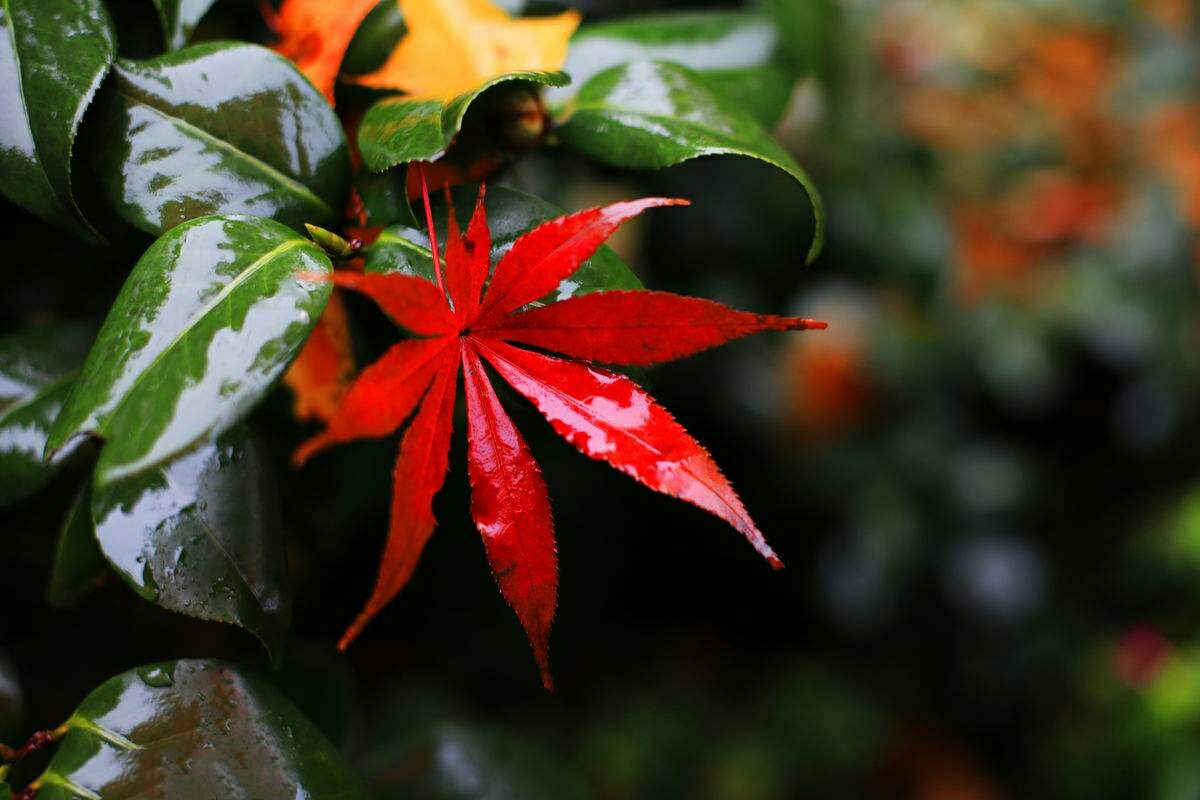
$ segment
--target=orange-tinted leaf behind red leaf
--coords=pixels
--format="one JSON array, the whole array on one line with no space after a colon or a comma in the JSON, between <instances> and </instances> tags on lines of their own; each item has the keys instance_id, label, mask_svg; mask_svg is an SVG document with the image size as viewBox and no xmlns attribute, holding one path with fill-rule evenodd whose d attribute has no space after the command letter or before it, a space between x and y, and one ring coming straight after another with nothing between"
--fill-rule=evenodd
<instances>
[{"instance_id":1,"label":"orange-tinted leaf behind red leaf","mask_svg":"<svg viewBox=\"0 0 1200 800\"><path fill-rule=\"evenodd\" d=\"M294 416L300 420L319 420L327 422L331 419L345 394L354 373L354 364L344 303L341 294L334 291L304 347L284 376L283 381L294 393Z\"/></svg>"},{"instance_id":2,"label":"orange-tinted leaf behind red leaf","mask_svg":"<svg viewBox=\"0 0 1200 800\"><path fill-rule=\"evenodd\" d=\"M548 662L548 639L557 601L557 563L552 517L546 485L525 441L503 409L473 347L464 347L463 367L468 419L468 469L472 489L471 512L483 540L489 562L503 596L515 611L530 640L546 689L553 688Z\"/></svg>"},{"instance_id":3,"label":"orange-tinted leaf behind red leaf","mask_svg":"<svg viewBox=\"0 0 1200 800\"><path fill-rule=\"evenodd\" d=\"M345 54L359 26L378 0L285 0L277 12L272 12L263 2L264 18L280 39L272 48L296 64L299 69L327 98L332 106L334 102L334 85Z\"/></svg>"},{"instance_id":4,"label":"orange-tinted leaf behind red leaf","mask_svg":"<svg viewBox=\"0 0 1200 800\"><path fill-rule=\"evenodd\" d=\"M642 291L604 291L579 296L502 318L492 327L485 326L477 331L478 335L531 345L581 359L619 365L649 365L678 359L741 337L761 332L826 328L825 323L807 319L755 314L735 310L716 302L664 292Z\"/></svg>"},{"instance_id":5,"label":"orange-tinted leaf behind red leaf","mask_svg":"<svg viewBox=\"0 0 1200 800\"><path fill-rule=\"evenodd\" d=\"M589 258L622 223L650 208L671 205L688 205L687 200L664 198L644 198L587 210L545 222L517 240L497 265L483 302L480 323L492 323L501 316L547 295Z\"/></svg>"},{"instance_id":6,"label":"orange-tinted leaf behind red leaf","mask_svg":"<svg viewBox=\"0 0 1200 800\"><path fill-rule=\"evenodd\" d=\"M455 331L455 321L444 296L435 285L424 279L409 275L397 274L357 273L340 271L332 275L332 281L339 286L356 290L370 297L399 326L417 335L432 335L447 334Z\"/></svg>"},{"instance_id":7,"label":"orange-tinted leaf behind red leaf","mask_svg":"<svg viewBox=\"0 0 1200 800\"><path fill-rule=\"evenodd\" d=\"M331 445L364 438L385 436L393 432L411 415L430 384L449 347L447 338L433 339L409 339L401 341L363 371L351 386L325 430L299 446L293 457L295 463L302 464L317 452Z\"/></svg>"},{"instance_id":8,"label":"orange-tinted leaf behind red leaf","mask_svg":"<svg viewBox=\"0 0 1200 800\"><path fill-rule=\"evenodd\" d=\"M783 566L747 513L746 509L712 458L664 408L628 378L601 369L521 349L497 341L477 342L479 352L513 388L533 402L557 432L587 456L605 461L650 488L691 503L729 522L774 568Z\"/></svg>"},{"instance_id":9,"label":"orange-tinted leaf behind red leaf","mask_svg":"<svg viewBox=\"0 0 1200 800\"><path fill-rule=\"evenodd\" d=\"M437 363L437 373L411 425L403 436L393 475L393 491L389 531L375 587L365 607L339 641L338 648L344 651L367 623L383 609L407 583L436 524L432 507L433 499L444 483L448 465L454 413L459 352L457 347L445 348Z\"/></svg>"},{"instance_id":10,"label":"orange-tinted leaf behind red leaf","mask_svg":"<svg viewBox=\"0 0 1200 800\"><path fill-rule=\"evenodd\" d=\"M578 11L567 11L556 15L513 19L493 0L399 0L408 31L382 66L376 71L358 78L358 83L380 89L392 89L425 99L436 99L446 102L503 74L519 71L555 71L561 68L566 57L568 42L581 20Z\"/></svg>"},{"instance_id":11,"label":"orange-tinted leaf behind red leaf","mask_svg":"<svg viewBox=\"0 0 1200 800\"><path fill-rule=\"evenodd\" d=\"M467 163L455 163L444 158L424 164L428 184L432 186L456 186L466 183L480 183L489 178L505 164L505 153L490 149L473 155ZM406 195L410 203L422 199L420 182L415 169L408 169L405 177Z\"/></svg>"}]
</instances>

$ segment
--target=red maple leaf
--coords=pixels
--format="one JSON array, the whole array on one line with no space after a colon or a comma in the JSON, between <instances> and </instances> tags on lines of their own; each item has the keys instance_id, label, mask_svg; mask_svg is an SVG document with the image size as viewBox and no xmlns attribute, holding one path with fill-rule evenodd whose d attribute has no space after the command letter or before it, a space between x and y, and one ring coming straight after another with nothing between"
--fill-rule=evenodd
<instances>
[{"instance_id":1,"label":"red maple leaf","mask_svg":"<svg viewBox=\"0 0 1200 800\"><path fill-rule=\"evenodd\" d=\"M358 376L324 431L298 447L294 459L299 465L325 446L393 433L413 414L395 462L390 528L374 592L338 645L343 650L406 583L435 525L431 504L447 472L459 367L463 370L468 424L468 470L472 492L471 512L502 595L515 611L528 636L547 689L551 687L547 642L557 600L557 563L551 510L546 485L525 441L501 405L482 364L486 362L510 386L531 401L558 433L586 455L606 462L653 490L685 500L731 523L774 568L783 567L712 458L669 413L628 377L585 362L645 366L679 358L760 331L824 328L826 324L806 319L744 313L711 301L652 291L601 291L526 310L572 274L626 220L651 207L687 204L680 199L646 198L583 211L546 222L518 239L489 276L491 246L482 189L465 237L450 213L443 276L426 192L425 202L437 284L410 275L337 272L331 278L337 285L370 296L394 322L410 333ZM567 356L563 358L513 345L528 345Z\"/></svg>"}]
</instances>

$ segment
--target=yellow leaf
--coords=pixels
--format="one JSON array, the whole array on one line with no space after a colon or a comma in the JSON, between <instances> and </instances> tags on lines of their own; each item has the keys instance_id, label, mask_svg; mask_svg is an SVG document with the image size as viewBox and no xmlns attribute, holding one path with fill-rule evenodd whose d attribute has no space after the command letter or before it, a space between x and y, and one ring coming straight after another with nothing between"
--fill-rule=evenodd
<instances>
[{"instance_id":1,"label":"yellow leaf","mask_svg":"<svg viewBox=\"0 0 1200 800\"><path fill-rule=\"evenodd\" d=\"M357 82L370 87L398 90L418 98L449 100L499 75L515 71L554 71L561 68L566 58L568 41L580 22L579 12L569 11L550 17L513 19L502 9L485 0L398 0L409 31L379 71L355 78Z\"/></svg>"}]
</instances>

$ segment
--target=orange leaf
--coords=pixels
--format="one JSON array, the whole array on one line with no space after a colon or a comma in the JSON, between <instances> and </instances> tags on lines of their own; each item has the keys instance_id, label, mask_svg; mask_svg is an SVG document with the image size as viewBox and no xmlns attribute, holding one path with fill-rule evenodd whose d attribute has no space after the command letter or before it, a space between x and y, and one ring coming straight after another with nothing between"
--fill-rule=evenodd
<instances>
[{"instance_id":1,"label":"orange leaf","mask_svg":"<svg viewBox=\"0 0 1200 800\"><path fill-rule=\"evenodd\" d=\"M363 85L385 89L395 89L420 98L449 100L499 75L515 71L554 71L561 68L566 58L568 41L581 20L577 11L568 11L549 17L513 19L503 10L487 0L398 0L409 31L379 71L355 79Z\"/></svg>"},{"instance_id":2,"label":"orange leaf","mask_svg":"<svg viewBox=\"0 0 1200 800\"><path fill-rule=\"evenodd\" d=\"M337 409L353 377L354 367L345 308L340 293L335 290L308 341L284 376L283 381L294 393L294 415L301 420L319 420L329 423Z\"/></svg>"},{"instance_id":3,"label":"orange leaf","mask_svg":"<svg viewBox=\"0 0 1200 800\"><path fill-rule=\"evenodd\" d=\"M324 94L332 105L334 101L334 85L346 50L363 20L379 0L286 0L277 12L265 11L266 21L280 38L272 49L293 61L305 76Z\"/></svg>"}]
</instances>

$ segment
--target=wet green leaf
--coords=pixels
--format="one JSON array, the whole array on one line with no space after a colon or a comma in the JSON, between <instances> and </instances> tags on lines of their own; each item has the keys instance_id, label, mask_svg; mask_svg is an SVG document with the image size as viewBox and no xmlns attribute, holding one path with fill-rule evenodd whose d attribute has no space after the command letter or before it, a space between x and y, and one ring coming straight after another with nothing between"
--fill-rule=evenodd
<instances>
[{"instance_id":1,"label":"wet green leaf","mask_svg":"<svg viewBox=\"0 0 1200 800\"><path fill-rule=\"evenodd\" d=\"M517 81L542 86L564 86L569 80L564 72L530 72L509 73L489 80L475 89L449 101L410 99L400 96L380 101L369 108L359 127L358 142L364 163L369 169L378 172L403 163L420 160L431 161L443 155L463 123L463 119L472 103L491 88L504 83Z\"/></svg>"},{"instance_id":2,"label":"wet green leaf","mask_svg":"<svg viewBox=\"0 0 1200 800\"><path fill-rule=\"evenodd\" d=\"M502 187L492 187L487 190L486 203L492 240L492 266L509 250L516 239L541 223L562 215L563 210L537 197ZM395 271L435 280L426 232L398 224L385 229L373 245L363 251L365 271L383 273ZM603 246L552 294L543 300L547 303L594 291L643 288L641 283L626 264L608 246ZM453 194L457 218L462 229L466 230L477 196L477 187L456 187ZM435 223L443 246L445 230L445 207L440 197L433 203Z\"/></svg>"},{"instance_id":3,"label":"wet green leaf","mask_svg":"<svg viewBox=\"0 0 1200 800\"><path fill-rule=\"evenodd\" d=\"M94 335L94 329L85 325L66 325L52 328L30 330L0 338L0 504L12 502L28 497L40 489L65 462L71 453L65 450L48 463L42 458L49 431L71 389L76 373L82 365Z\"/></svg>"},{"instance_id":4,"label":"wet green leaf","mask_svg":"<svg viewBox=\"0 0 1200 800\"><path fill-rule=\"evenodd\" d=\"M106 99L109 147L101 164L101 180L110 202L127 222L156 234L185 221L211 213L243 213L272 218L301 231L305 222L328 224L339 219L349 185L350 162L343 130L329 103L287 60L260 46L206 42L144 62L118 60Z\"/></svg>"},{"instance_id":5,"label":"wet green leaf","mask_svg":"<svg viewBox=\"0 0 1200 800\"><path fill-rule=\"evenodd\" d=\"M406 188L408 166L402 165L380 173L375 173L364 170L354 177L354 183L365 208L368 225L374 227L390 225L398 223L415 224L416 218L408 200Z\"/></svg>"},{"instance_id":6,"label":"wet green leaf","mask_svg":"<svg viewBox=\"0 0 1200 800\"><path fill-rule=\"evenodd\" d=\"M91 485L90 480L78 493L67 513L59 536L46 597L52 605L69 607L88 594L110 573L107 564L97 544L91 510Z\"/></svg>"},{"instance_id":7,"label":"wet green leaf","mask_svg":"<svg viewBox=\"0 0 1200 800\"><path fill-rule=\"evenodd\" d=\"M428 244L428 239L422 231L402 225L396 225L383 229L376 242L363 250L364 268L366 272L386 273L395 272L422 277L432 282L435 278L431 253Z\"/></svg>"},{"instance_id":8,"label":"wet green leaf","mask_svg":"<svg viewBox=\"0 0 1200 800\"><path fill-rule=\"evenodd\" d=\"M703 75L704 83L711 89L722 96L727 102L740 108L751 115L767 131L774 130L783 116L791 99L796 80L782 65L769 64L757 69L716 71Z\"/></svg>"},{"instance_id":9,"label":"wet green leaf","mask_svg":"<svg viewBox=\"0 0 1200 800\"><path fill-rule=\"evenodd\" d=\"M47 450L53 453L79 434L95 434L106 440L95 472L99 483L142 471L230 428L261 399L302 346L329 297L330 283L301 280L297 275L330 272L332 263L320 248L276 222L252 217L202 217L174 228L155 242L134 267L102 327L79 378L48 437Z\"/></svg>"},{"instance_id":10,"label":"wet green leaf","mask_svg":"<svg viewBox=\"0 0 1200 800\"><path fill-rule=\"evenodd\" d=\"M164 45L167 50L178 50L186 44L199 21L215 2L215 0L152 0L159 14L163 31Z\"/></svg>"},{"instance_id":11,"label":"wet green leaf","mask_svg":"<svg viewBox=\"0 0 1200 800\"><path fill-rule=\"evenodd\" d=\"M828 80L835 61L834 57L838 43L846 41L847 34L842 27L841 15L852 13L836 0L759 0L763 11L773 18L777 27L787 34L780 39L778 57L797 73L814 73L823 81Z\"/></svg>"},{"instance_id":12,"label":"wet green leaf","mask_svg":"<svg viewBox=\"0 0 1200 800\"><path fill-rule=\"evenodd\" d=\"M139 667L105 682L88 696L69 720L70 729L42 778L39 800L123 800L136 797L148 800L284 800L366 800L361 783L332 746L292 704L269 684L231 664L204 660L183 660Z\"/></svg>"},{"instance_id":13,"label":"wet green leaf","mask_svg":"<svg viewBox=\"0 0 1200 800\"><path fill-rule=\"evenodd\" d=\"M78 208L72 193L71 161L73 145L83 116L109 68L115 55L115 34L102 0L6 0L0 4L0 192L47 221L94 239L96 235Z\"/></svg>"},{"instance_id":14,"label":"wet green leaf","mask_svg":"<svg viewBox=\"0 0 1200 800\"><path fill-rule=\"evenodd\" d=\"M709 88L723 95L729 102L750 109L763 125L773 125L782 113L790 96L795 77L777 62L776 55L781 46L779 29L768 19L759 15L734 12L690 12L626 18L584 26L572 40L564 70L572 77L572 86L548 90L546 99L551 105L564 106L578 93L578 88L605 69L635 61L650 60L678 64L694 71Z\"/></svg>"},{"instance_id":15,"label":"wet green leaf","mask_svg":"<svg viewBox=\"0 0 1200 800\"><path fill-rule=\"evenodd\" d=\"M0 653L0 742L16 742L22 733L23 719L23 695L15 667L2 651Z\"/></svg>"},{"instance_id":16,"label":"wet green leaf","mask_svg":"<svg viewBox=\"0 0 1200 800\"><path fill-rule=\"evenodd\" d=\"M816 233L807 258L810 263L820 251L823 240L824 216L819 195L806 173L776 141L749 115L707 88L697 74L680 65L642 60L602 71L582 87L558 133L564 143L608 164L633 169L659 169L702 156L733 155L754 158L779 168L800 182L813 205Z\"/></svg>"},{"instance_id":17,"label":"wet green leaf","mask_svg":"<svg viewBox=\"0 0 1200 800\"><path fill-rule=\"evenodd\" d=\"M93 487L91 508L97 542L110 564L143 598L165 608L194 617L239 625L255 634L279 662L290 614L290 593L287 578L286 542L280 527L278 503L267 458L259 443L240 427L165 464L125 478Z\"/></svg>"}]
</instances>

